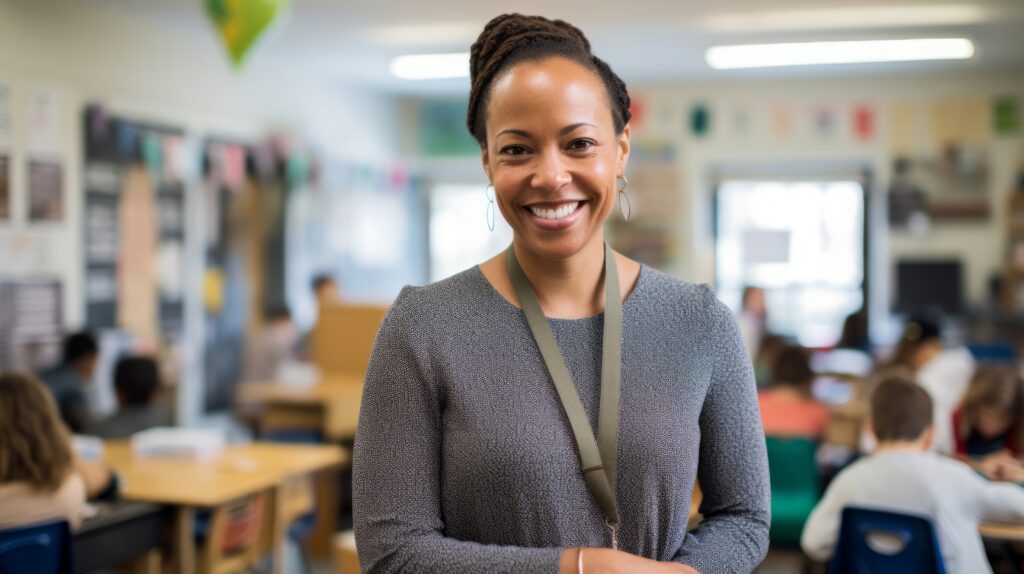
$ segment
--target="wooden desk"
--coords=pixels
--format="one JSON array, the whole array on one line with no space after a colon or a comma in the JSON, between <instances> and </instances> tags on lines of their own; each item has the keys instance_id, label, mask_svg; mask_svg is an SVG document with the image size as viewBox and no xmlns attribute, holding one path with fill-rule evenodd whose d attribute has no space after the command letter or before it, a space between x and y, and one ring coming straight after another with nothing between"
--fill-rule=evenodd
<instances>
[{"instance_id":1,"label":"wooden desk","mask_svg":"<svg viewBox=\"0 0 1024 574\"><path fill-rule=\"evenodd\" d=\"M982 537L1014 542L1024 542L1024 524L1011 524L983 523L978 527Z\"/></svg>"},{"instance_id":2,"label":"wooden desk","mask_svg":"<svg viewBox=\"0 0 1024 574\"><path fill-rule=\"evenodd\" d=\"M321 432L325 440L333 442L351 439L355 436L362 394L363 378L353 377L333 377L317 384L309 386L297 386L274 382L251 382L238 385L236 392L236 404L243 409L251 409L256 411L261 428L315 429Z\"/></svg>"},{"instance_id":3,"label":"wooden desk","mask_svg":"<svg viewBox=\"0 0 1024 574\"><path fill-rule=\"evenodd\" d=\"M269 490L275 500L271 514L272 550L274 570L280 572L285 524L280 524L282 489L290 479L339 466L348 462L348 454L336 446L258 443L228 446L217 457L209 459L155 458L134 456L128 441L108 441L105 446L103 459L123 477L122 496L126 499L172 505L176 507L175 549L180 573L194 572L196 560L193 528L196 508L217 508L243 497Z\"/></svg>"}]
</instances>

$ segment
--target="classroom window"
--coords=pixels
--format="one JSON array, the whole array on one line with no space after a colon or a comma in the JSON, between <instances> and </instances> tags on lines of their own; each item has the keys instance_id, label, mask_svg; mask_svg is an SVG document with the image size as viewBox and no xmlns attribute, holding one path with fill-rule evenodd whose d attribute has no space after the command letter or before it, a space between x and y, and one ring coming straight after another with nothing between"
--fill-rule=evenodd
<instances>
[{"instance_id":1,"label":"classroom window","mask_svg":"<svg viewBox=\"0 0 1024 574\"><path fill-rule=\"evenodd\" d=\"M507 247L512 242L512 231L495 205L494 210L494 231L489 230L487 221L488 203L484 192L486 184L440 184L431 189L429 234L430 250L430 281L438 281L485 261Z\"/></svg>"}]
</instances>

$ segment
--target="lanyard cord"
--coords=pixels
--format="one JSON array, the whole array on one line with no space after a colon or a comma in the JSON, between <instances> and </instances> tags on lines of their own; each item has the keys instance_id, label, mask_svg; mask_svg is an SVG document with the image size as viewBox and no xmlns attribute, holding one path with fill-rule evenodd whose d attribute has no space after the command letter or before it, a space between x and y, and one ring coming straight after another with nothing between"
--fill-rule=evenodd
<instances>
[{"instance_id":1,"label":"lanyard cord","mask_svg":"<svg viewBox=\"0 0 1024 574\"><path fill-rule=\"evenodd\" d=\"M540 351L567 416L578 447L583 473L588 487L603 509L612 532L615 547L615 531L619 521L614 487L616 474L616 459L621 370L622 306L616 262L611 248L605 244L605 302L602 356L601 391L598 432L596 441L584 408L535 292L522 270L510 245L506 253L506 267L531 331Z\"/></svg>"}]
</instances>

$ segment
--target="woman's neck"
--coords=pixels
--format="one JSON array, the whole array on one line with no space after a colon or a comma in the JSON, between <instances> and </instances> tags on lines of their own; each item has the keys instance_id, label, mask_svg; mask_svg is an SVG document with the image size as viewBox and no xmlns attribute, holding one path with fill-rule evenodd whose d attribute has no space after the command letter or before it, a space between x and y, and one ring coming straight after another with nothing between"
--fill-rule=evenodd
<instances>
[{"instance_id":1,"label":"woman's neck","mask_svg":"<svg viewBox=\"0 0 1024 574\"><path fill-rule=\"evenodd\" d=\"M567 259L553 260L537 256L518 241L513 242L516 259L536 293L545 315L562 318L580 318L594 315L604 310L604 265L605 253L603 236L596 236L577 253Z\"/></svg>"}]
</instances>

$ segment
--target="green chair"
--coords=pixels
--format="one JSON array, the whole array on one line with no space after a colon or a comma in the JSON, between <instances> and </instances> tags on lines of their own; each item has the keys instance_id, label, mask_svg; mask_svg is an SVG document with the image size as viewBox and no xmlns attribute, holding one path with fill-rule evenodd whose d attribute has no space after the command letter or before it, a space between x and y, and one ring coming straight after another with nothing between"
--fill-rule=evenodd
<instances>
[{"instance_id":1,"label":"green chair","mask_svg":"<svg viewBox=\"0 0 1024 574\"><path fill-rule=\"evenodd\" d=\"M817 442L806 438L768 437L766 439L770 476L772 521L770 531L770 542L798 547L803 527L809 515L819 500L821 492L821 477L816 461Z\"/></svg>"}]
</instances>

